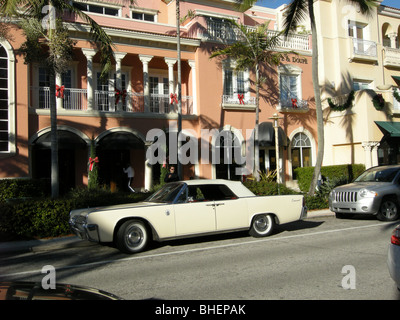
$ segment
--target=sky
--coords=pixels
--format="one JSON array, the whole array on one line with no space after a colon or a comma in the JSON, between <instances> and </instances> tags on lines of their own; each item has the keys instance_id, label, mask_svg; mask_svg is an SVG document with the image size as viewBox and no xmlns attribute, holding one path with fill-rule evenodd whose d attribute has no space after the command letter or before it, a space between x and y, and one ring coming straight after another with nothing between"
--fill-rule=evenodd
<instances>
[{"instance_id":1,"label":"sky","mask_svg":"<svg viewBox=\"0 0 400 320\"><path fill-rule=\"evenodd\" d=\"M257 2L257 6L258 5L271 8L276 8L283 4L287 4L291 2L291 0L260 0ZM400 1L398 0L385 0L380 4L400 9Z\"/></svg>"}]
</instances>

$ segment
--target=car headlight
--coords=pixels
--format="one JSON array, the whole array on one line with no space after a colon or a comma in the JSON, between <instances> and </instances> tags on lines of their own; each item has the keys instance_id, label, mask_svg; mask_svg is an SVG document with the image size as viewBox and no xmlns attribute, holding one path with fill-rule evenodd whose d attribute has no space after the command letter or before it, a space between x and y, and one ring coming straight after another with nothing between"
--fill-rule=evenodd
<instances>
[{"instance_id":1,"label":"car headlight","mask_svg":"<svg viewBox=\"0 0 400 320\"><path fill-rule=\"evenodd\" d=\"M374 191L366 189L361 189L359 192L360 197L367 198L372 198L378 196L378 193Z\"/></svg>"}]
</instances>

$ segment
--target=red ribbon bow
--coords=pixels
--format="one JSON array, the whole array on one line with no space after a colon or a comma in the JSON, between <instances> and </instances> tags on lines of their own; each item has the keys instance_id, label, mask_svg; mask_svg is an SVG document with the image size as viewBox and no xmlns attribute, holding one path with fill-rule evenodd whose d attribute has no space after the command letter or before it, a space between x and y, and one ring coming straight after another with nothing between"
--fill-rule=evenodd
<instances>
[{"instance_id":1,"label":"red ribbon bow","mask_svg":"<svg viewBox=\"0 0 400 320\"><path fill-rule=\"evenodd\" d=\"M245 104L243 100L244 98L244 94L238 94L239 103L241 104Z\"/></svg>"},{"instance_id":2,"label":"red ribbon bow","mask_svg":"<svg viewBox=\"0 0 400 320\"><path fill-rule=\"evenodd\" d=\"M92 171L93 169L94 163L98 163L99 162L98 157L93 158L89 157L89 170Z\"/></svg>"},{"instance_id":3,"label":"red ribbon bow","mask_svg":"<svg viewBox=\"0 0 400 320\"><path fill-rule=\"evenodd\" d=\"M297 104L297 99L291 99L292 103L292 107L297 108L298 107Z\"/></svg>"},{"instance_id":4,"label":"red ribbon bow","mask_svg":"<svg viewBox=\"0 0 400 320\"><path fill-rule=\"evenodd\" d=\"M171 93L170 96L171 100L170 104L177 103L178 103L177 98L177 94L175 94Z\"/></svg>"},{"instance_id":5,"label":"red ribbon bow","mask_svg":"<svg viewBox=\"0 0 400 320\"><path fill-rule=\"evenodd\" d=\"M121 90L123 91L116 89L115 88L116 99L115 103L118 104L120 97L122 96L124 102L126 95L127 95L126 90Z\"/></svg>"},{"instance_id":6,"label":"red ribbon bow","mask_svg":"<svg viewBox=\"0 0 400 320\"><path fill-rule=\"evenodd\" d=\"M60 86L56 85L56 97L63 98L64 98L64 91L65 87L64 85Z\"/></svg>"}]
</instances>

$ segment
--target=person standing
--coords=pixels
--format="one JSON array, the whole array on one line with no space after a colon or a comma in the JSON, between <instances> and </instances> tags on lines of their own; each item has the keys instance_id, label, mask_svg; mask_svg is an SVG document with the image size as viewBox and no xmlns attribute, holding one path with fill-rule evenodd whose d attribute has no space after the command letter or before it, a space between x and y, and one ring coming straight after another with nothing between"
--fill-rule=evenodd
<instances>
[{"instance_id":1,"label":"person standing","mask_svg":"<svg viewBox=\"0 0 400 320\"><path fill-rule=\"evenodd\" d=\"M133 192L135 192L131 185L133 181L134 175L134 170L129 163L126 166L126 170L124 167L123 170L127 175L128 179L128 189L132 191Z\"/></svg>"},{"instance_id":2,"label":"person standing","mask_svg":"<svg viewBox=\"0 0 400 320\"><path fill-rule=\"evenodd\" d=\"M169 173L165 176L164 181L164 182L168 182L179 181L179 179L178 175L175 171L175 167L173 166L172 165L169 169Z\"/></svg>"}]
</instances>

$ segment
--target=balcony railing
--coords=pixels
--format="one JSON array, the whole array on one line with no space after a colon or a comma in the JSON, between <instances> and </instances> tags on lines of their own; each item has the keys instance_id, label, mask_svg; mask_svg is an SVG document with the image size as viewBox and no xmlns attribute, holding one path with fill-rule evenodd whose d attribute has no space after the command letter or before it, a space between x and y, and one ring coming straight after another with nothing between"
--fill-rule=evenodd
<instances>
[{"instance_id":1,"label":"balcony railing","mask_svg":"<svg viewBox=\"0 0 400 320\"><path fill-rule=\"evenodd\" d=\"M399 68L400 66L400 49L395 48L385 47L384 50L384 60L383 62L384 66L389 67L395 67Z\"/></svg>"},{"instance_id":2,"label":"balcony railing","mask_svg":"<svg viewBox=\"0 0 400 320\"><path fill-rule=\"evenodd\" d=\"M252 110L256 108L256 98L254 97L247 97L244 95L239 94L236 94L232 95L223 95L222 98L222 108L225 109L231 109L248 110Z\"/></svg>"},{"instance_id":3,"label":"balcony railing","mask_svg":"<svg viewBox=\"0 0 400 320\"><path fill-rule=\"evenodd\" d=\"M114 91L110 91L94 90L94 101L92 106L92 110L103 112L116 112L118 111L134 113L146 112L164 114L164 113L177 112L177 103L173 103L168 95L163 95L151 94L148 100L149 102L148 111L145 107L145 97L143 93L127 92L118 93ZM65 88L63 92L63 96L61 108L67 110L84 111L88 110L87 89ZM31 107L38 109L50 109L50 87L31 87ZM193 114L193 98L190 96L182 96L182 114L185 115Z\"/></svg>"},{"instance_id":4,"label":"balcony railing","mask_svg":"<svg viewBox=\"0 0 400 320\"><path fill-rule=\"evenodd\" d=\"M240 40L241 36L239 31L234 28L228 23L223 22L219 21L215 21L209 20L207 23L207 30L206 39L212 41L232 42ZM309 39L308 35L291 34L287 37L283 36L284 35L279 36L279 42L278 47L280 48L303 51L311 51ZM278 31L268 30L267 33L270 36L274 36L278 34ZM248 26L248 29L255 29L254 27Z\"/></svg>"},{"instance_id":5,"label":"balcony railing","mask_svg":"<svg viewBox=\"0 0 400 320\"><path fill-rule=\"evenodd\" d=\"M377 46L376 42L371 41L362 39L352 38L351 39L351 50L352 50L350 54L352 60L355 59L372 61L376 61L377 59Z\"/></svg>"},{"instance_id":6,"label":"balcony railing","mask_svg":"<svg viewBox=\"0 0 400 320\"><path fill-rule=\"evenodd\" d=\"M281 99L279 105L277 109L280 112L294 112L303 113L308 111L309 110L308 101L294 98L290 98L288 99Z\"/></svg>"}]
</instances>

